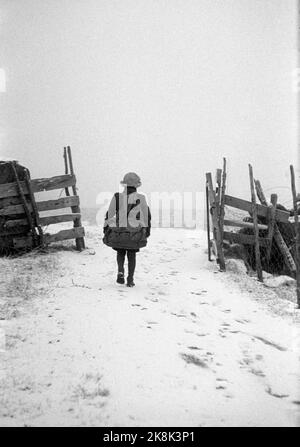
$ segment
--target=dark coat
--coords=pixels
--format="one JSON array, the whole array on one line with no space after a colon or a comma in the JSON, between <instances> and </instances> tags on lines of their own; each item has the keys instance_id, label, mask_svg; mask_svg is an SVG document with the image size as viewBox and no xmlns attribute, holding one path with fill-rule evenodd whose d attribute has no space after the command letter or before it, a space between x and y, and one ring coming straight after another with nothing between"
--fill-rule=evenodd
<instances>
[{"instance_id":1,"label":"dark coat","mask_svg":"<svg viewBox=\"0 0 300 447\"><path fill-rule=\"evenodd\" d=\"M151 223L151 214L144 195L137 193L136 188L128 187L126 191L122 193L115 193L112 199L108 210L106 214L104 226L104 234L103 243L115 249L121 249L138 250L147 245L147 239L150 235Z\"/></svg>"}]
</instances>

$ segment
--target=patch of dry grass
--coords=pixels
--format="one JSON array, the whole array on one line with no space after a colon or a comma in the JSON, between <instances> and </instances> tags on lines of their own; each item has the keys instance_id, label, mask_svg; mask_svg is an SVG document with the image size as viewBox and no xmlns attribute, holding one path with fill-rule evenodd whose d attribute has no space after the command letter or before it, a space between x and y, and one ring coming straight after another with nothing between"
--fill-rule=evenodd
<instances>
[{"instance_id":1,"label":"patch of dry grass","mask_svg":"<svg viewBox=\"0 0 300 447\"><path fill-rule=\"evenodd\" d=\"M53 252L49 251L43 254L37 251L34 251L18 257L8 257L0 259L0 320L8 320L17 317L23 305L34 300L34 298L42 295L44 296L52 291L55 286L55 280L61 267L58 257Z\"/></svg>"},{"instance_id":2,"label":"patch of dry grass","mask_svg":"<svg viewBox=\"0 0 300 447\"><path fill-rule=\"evenodd\" d=\"M79 383L74 387L73 392L73 398L78 399L87 399L104 398L109 396L110 394L109 390L103 386L101 382L102 380L102 375L98 373L95 374L91 373L87 373L82 376Z\"/></svg>"}]
</instances>

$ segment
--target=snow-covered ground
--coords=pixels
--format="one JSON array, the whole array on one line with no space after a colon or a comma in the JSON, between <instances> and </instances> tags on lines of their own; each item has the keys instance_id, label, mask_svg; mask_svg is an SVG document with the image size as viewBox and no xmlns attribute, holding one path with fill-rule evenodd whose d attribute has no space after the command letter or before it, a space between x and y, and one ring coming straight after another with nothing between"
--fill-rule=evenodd
<instances>
[{"instance_id":1,"label":"snow-covered ground","mask_svg":"<svg viewBox=\"0 0 300 447\"><path fill-rule=\"evenodd\" d=\"M2 374L0 384L0 425L65 426L288 426L300 425L299 312L293 302L280 299L276 293L246 276L242 271L219 273L216 264L207 262L205 233L178 229L154 229L148 246L137 255L136 288L130 289L116 284L115 252L101 244L101 230L95 227L87 227L87 244L90 250L80 253L68 250L53 250L48 253L11 260L2 260L2 272L20 271L28 275L34 261L37 271L50 264L48 279L41 276L39 293L20 302L13 318L4 324L6 333L6 350L0 354Z\"/></svg>"}]
</instances>

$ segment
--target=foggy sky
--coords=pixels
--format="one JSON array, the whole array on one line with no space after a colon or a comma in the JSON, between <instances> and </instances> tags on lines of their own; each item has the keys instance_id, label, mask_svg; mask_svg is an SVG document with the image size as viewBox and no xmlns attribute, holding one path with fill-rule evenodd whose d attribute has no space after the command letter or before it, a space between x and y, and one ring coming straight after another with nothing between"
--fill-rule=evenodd
<instances>
[{"instance_id":1,"label":"foggy sky","mask_svg":"<svg viewBox=\"0 0 300 447\"><path fill-rule=\"evenodd\" d=\"M6 93L0 93L0 154L14 156L27 165L33 177L63 174L62 148L65 144L72 147L82 203L93 207L98 191L117 191L119 182L126 171L136 171L142 178L144 191L203 191L205 172L221 166L223 156L227 156L229 192L245 198L250 198L247 162L253 163L254 172L268 192L277 191L284 201L290 198L289 164L296 161L296 95L292 89L292 73L296 66L296 0L0 0L0 65L6 72Z\"/></svg>"}]
</instances>

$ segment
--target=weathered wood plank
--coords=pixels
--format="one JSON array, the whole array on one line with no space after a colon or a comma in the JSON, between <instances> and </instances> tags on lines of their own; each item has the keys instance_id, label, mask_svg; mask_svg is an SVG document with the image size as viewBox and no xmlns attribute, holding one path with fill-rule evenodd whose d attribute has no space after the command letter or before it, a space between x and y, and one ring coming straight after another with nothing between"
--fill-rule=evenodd
<instances>
[{"instance_id":1,"label":"weathered wood plank","mask_svg":"<svg viewBox=\"0 0 300 447\"><path fill-rule=\"evenodd\" d=\"M252 211L252 206L251 202L239 198L233 197L229 195L225 195L225 205L239 209L251 213ZM275 217L276 221L283 222L288 222L289 220L290 215L288 212L277 209L276 212ZM269 211L268 206L260 205L262 204L257 204L257 212L259 216L264 217L268 217L269 215Z\"/></svg>"},{"instance_id":2,"label":"weathered wood plank","mask_svg":"<svg viewBox=\"0 0 300 447\"><path fill-rule=\"evenodd\" d=\"M68 162L67 151L67 147L64 147L64 155L63 153L64 160L65 170L65 174L69 174ZM70 192L69 192L68 188L65 188L65 190L66 196L70 196Z\"/></svg>"},{"instance_id":3,"label":"weathered wood plank","mask_svg":"<svg viewBox=\"0 0 300 447\"><path fill-rule=\"evenodd\" d=\"M13 238L13 247L16 249L26 249L33 248L33 242L32 237L28 237L17 237Z\"/></svg>"},{"instance_id":4,"label":"weathered wood plank","mask_svg":"<svg viewBox=\"0 0 300 447\"><path fill-rule=\"evenodd\" d=\"M10 197L19 196L19 194L17 184L16 182L12 182L14 183L2 184L0 186L0 198L6 198ZM21 185L25 194L28 194L27 187L25 187L25 182L23 181L22 180Z\"/></svg>"},{"instance_id":5,"label":"weathered wood plank","mask_svg":"<svg viewBox=\"0 0 300 447\"><path fill-rule=\"evenodd\" d=\"M25 226L29 226L28 221L25 217L24 219L19 219L7 220L5 223L5 228L8 229L16 227Z\"/></svg>"},{"instance_id":6,"label":"weathered wood plank","mask_svg":"<svg viewBox=\"0 0 300 447\"><path fill-rule=\"evenodd\" d=\"M229 220L225 219L224 221L224 225L227 226L243 228L248 228L253 229L254 227L253 223L249 222L237 221L233 220ZM266 225L258 224L259 231L260 230L268 230L268 226Z\"/></svg>"},{"instance_id":7,"label":"weathered wood plank","mask_svg":"<svg viewBox=\"0 0 300 447\"><path fill-rule=\"evenodd\" d=\"M27 230L26 232L26 228L23 226L21 227L17 227L4 230L6 231L1 231L0 235L0 239L2 238L11 237L15 235L20 235L22 234L25 238L28 233L29 235L29 225Z\"/></svg>"},{"instance_id":8,"label":"weathered wood plank","mask_svg":"<svg viewBox=\"0 0 300 447\"><path fill-rule=\"evenodd\" d=\"M85 234L83 226L70 229L66 230L62 230L57 233L53 234L44 234L44 244L49 244L55 242L59 242L64 240L73 239L84 237ZM28 248L32 247L32 237L17 237L13 239L14 247L18 249L24 248Z\"/></svg>"},{"instance_id":9,"label":"weathered wood plank","mask_svg":"<svg viewBox=\"0 0 300 447\"><path fill-rule=\"evenodd\" d=\"M35 226L35 222L34 222L32 214L30 211L23 187L19 178L18 175L16 162L15 161L11 163L12 170L13 170L16 183L17 187L18 194L21 198L25 213L26 213L26 219L30 227L31 233L31 237L32 235L34 245L38 245L38 239ZM27 179L23 182L28 190L29 194L29 195L34 194L29 190L29 186L27 182L30 181L29 178L29 173Z\"/></svg>"},{"instance_id":10,"label":"weathered wood plank","mask_svg":"<svg viewBox=\"0 0 300 447\"><path fill-rule=\"evenodd\" d=\"M66 214L50 216L41 217L39 220L41 226L46 226L59 223L73 221L79 218L81 214L77 213L69 213L71 214ZM14 220L9 220L5 223L5 227L8 228L12 228L16 226L25 226L29 225L27 219L16 219Z\"/></svg>"},{"instance_id":11,"label":"weathered wood plank","mask_svg":"<svg viewBox=\"0 0 300 447\"><path fill-rule=\"evenodd\" d=\"M81 227L82 223L81 222L81 212L80 207L81 206L77 205L72 207L72 212L75 213L80 214L79 218L74 220L74 227ZM74 170L73 165L72 154L70 146L67 146L67 152L70 170L70 174L74 175ZM76 246L78 251L85 249L85 242L84 238L77 238L76 241ZM72 185L73 196L77 196L77 190L76 183Z\"/></svg>"},{"instance_id":12,"label":"weathered wood plank","mask_svg":"<svg viewBox=\"0 0 300 447\"><path fill-rule=\"evenodd\" d=\"M10 205L4 208L0 209L0 216L9 216L21 214L25 214L25 213L23 205L19 204L17 205ZM30 211L31 212L33 211L32 208L31 204L28 201L28 208Z\"/></svg>"},{"instance_id":13,"label":"weathered wood plank","mask_svg":"<svg viewBox=\"0 0 300 447\"><path fill-rule=\"evenodd\" d=\"M272 247L272 240L273 240L275 224L276 224L275 217L276 210L278 197L277 194L272 194L271 197L271 204L269 207L270 212L269 214L268 233L268 238L269 238L271 242L268 248L267 253L267 261L270 262Z\"/></svg>"},{"instance_id":14,"label":"weathered wood plank","mask_svg":"<svg viewBox=\"0 0 300 447\"><path fill-rule=\"evenodd\" d=\"M0 210L1 210L6 207L9 206L21 204L21 200L20 197L17 196L15 197L0 198ZM27 198L26 196L27 200L28 200L28 195Z\"/></svg>"},{"instance_id":15,"label":"weathered wood plank","mask_svg":"<svg viewBox=\"0 0 300 447\"><path fill-rule=\"evenodd\" d=\"M65 240L70 239L75 239L80 238L85 236L85 232L84 227L74 227L74 228L66 230L62 230L55 234L51 235L47 235L47 243L51 243Z\"/></svg>"},{"instance_id":16,"label":"weathered wood plank","mask_svg":"<svg viewBox=\"0 0 300 447\"><path fill-rule=\"evenodd\" d=\"M30 200L31 204L31 210L29 207L28 210L30 215L33 214L34 220L34 224L37 228L39 237L39 239L37 239L37 245L43 244L43 231L41 227L39 214L36 203L35 196L33 192L31 182L30 175L28 169L26 169L25 172L25 180L29 193Z\"/></svg>"},{"instance_id":17,"label":"weathered wood plank","mask_svg":"<svg viewBox=\"0 0 300 447\"><path fill-rule=\"evenodd\" d=\"M60 209L67 208L79 205L79 197L77 196L67 196L69 197L64 197L54 200L50 200L37 202L37 206L39 211L44 211Z\"/></svg>"},{"instance_id":18,"label":"weathered wood plank","mask_svg":"<svg viewBox=\"0 0 300 447\"><path fill-rule=\"evenodd\" d=\"M40 218L40 222L42 226L45 226L58 223L74 221L80 217L80 213L72 213L68 214L64 214L60 215L48 216Z\"/></svg>"},{"instance_id":19,"label":"weathered wood plank","mask_svg":"<svg viewBox=\"0 0 300 447\"><path fill-rule=\"evenodd\" d=\"M74 186L76 183L76 179L75 175L61 175L56 177L35 179L31 180L32 189L34 193L39 192L65 188L65 187ZM2 198L18 196L19 194L16 182L0 185L0 198ZM28 194L29 192L25 182L21 181L21 186L24 192L24 194Z\"/></svg>"},{"instance_id":20,"label":"weathered wood plank","mask_svg":"<svg viewBox=\"0 0 300 447\"><path fill-rule=\"evenodd\" d=\"M210 230L210 214L209 197L209 193L207 183L206 186L206 223L207 229L206 227L207 233L207 242L208 256L208 260L211 261L211 249Z\"/></svg>"},{"instance_id":21,"label":"weathered wood plank","mask_svg":"<svg viewBox=\"0 0 300 447\"><path fill-rule=\"evenodd\" d=\"M224 231L223 236L224 240L227 240L231 242L248 245L255 245L255 237L252 235L248 235L240 233L236 233L232 232ZM259 242L260 246L268 247L269 243L269 239L265 238L259 238Z\"/></svg>"},{"instance_id":22,"label":"weathered wood plank","mask_svg":"<svg viewBox=\"0 0 300 447\"><path fill-rule=\"evenodd\" d=\"M214 237L217 247L218 261L221 271L225 271L226 268L223 250L223 242L221 236L218 218L218 207L216 201L216 195L213 186L211 173L206 173L206 177L208 189L208 193L212 218L214 229Z\"/></svg>"},{"instance_id":23,"label":"weathered wood plank","mask_svg":"<svg viewBox=\"0 0 300 447\"><path fill-rule=\"evenodd\" d=\"M219 221L220 209L220 200L221 192L222 174L222 170L218 168L216 172L216 189L215 193L216 197L216 204L218 219Z\"/></svg>"},{"instance_id":24,"label":"weathered wood plank","mask_svg":"<svg viewBox=\"0 0 300 447\"><path fill-rule=\"evenodd\" d=\"M59 175L61 176L56 176L49 178L45 178L35 179L31 180L33 192L50 191L50 190L61 189L66 187L73 186L76 184L76 179L75 175Z\"/></svg>"},{"instance_id":25,"label":"weathered wood plank","mask_svg":"<svg viewBox=\"0 0 300 447\"><path fill-rule=\"evenodd\" d=\"M219 217L219 223L221 235L221 240L223 240L224 223L225 213L225 202L226 182L227 175L226 168L226 158L223 158L223 167L222 176L221 189L220 198Z\"/></svg>"},{"instance_id":26,"label":"weathered wood plank","mask_svg":"<svg viewBox=\"0 0 300 447\"><path fill-rule=\"evenodd\" d=\"M72 196L70 197L65 197L57 199L37 202L37 208L39 212L67 208L78 205L79 203L79 196ZM0 210L0 216L7 216L20 214L24 214L24 207L20 203L16 205L9 205L1 209ZM29 211L33 211L30 203L28 202Z\"/></svg>"},{"instance_id":27,"label":"weathered wood plank","mask_svg":"<svg viewBox=\"0 0 300 447\"><path fill-rule=\"evenodd\" d=\"M254 226L255 246L255 253L256 265L257 277L260 282L263 282L263 277L261 261L260 252L259 236L258 221L258 216L256 198L255 190L253 173L253 169L251 164L248 165L249 169L250 187L251 191L252 211L253 222Z\"/></svg>"}]
</instances>

